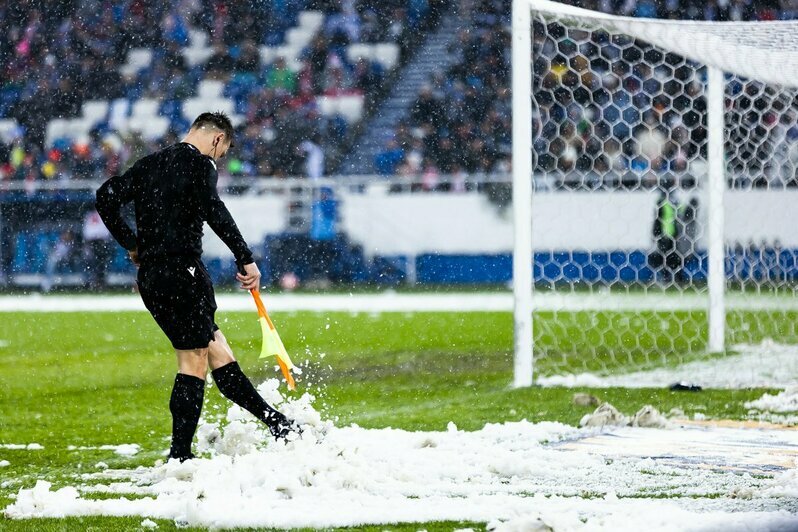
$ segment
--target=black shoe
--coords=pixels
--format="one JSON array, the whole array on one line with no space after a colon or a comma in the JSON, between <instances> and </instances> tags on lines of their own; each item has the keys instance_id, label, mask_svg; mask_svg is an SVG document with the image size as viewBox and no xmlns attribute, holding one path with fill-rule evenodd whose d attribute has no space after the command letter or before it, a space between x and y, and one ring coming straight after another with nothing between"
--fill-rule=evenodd
<instances>
[{"instance_id":1,"label":"black shoe","mask_svg":"<svg viewBox=\"0 0 798 532\"><path fill-rule=\"evenodd\" d=\"M287 441L287 436L292 433L296 433L297 435L301 435L302 431L297 424L289 420L281 413L275 410L267 416L267 425L273 437L277 440L282 440Z\"/></svg>"},{"instance_id":2,"label":"black shoe","mask_svg":"<svg viewBox=\"0 0 798 532\"><path fill-rule=\"evenodd\" d=\"M193 459L197 457L192 453L188 453L188 455L175 455L170 452L168 459L177 459L180 463L184 463L185 461Z\"/></svg>"}]
</instances>

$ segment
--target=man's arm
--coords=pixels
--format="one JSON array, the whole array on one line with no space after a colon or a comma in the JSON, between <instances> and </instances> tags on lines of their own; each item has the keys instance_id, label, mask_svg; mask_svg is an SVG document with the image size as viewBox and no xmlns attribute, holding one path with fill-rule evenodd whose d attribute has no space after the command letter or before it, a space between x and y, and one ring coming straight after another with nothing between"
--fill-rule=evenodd
<instances>
[{"instance_id":1,"label":"man's arm","mask_svg":"<svg viewBox=\"0 0 798 532\"><path fill-rule=\"evenodd\" d=\"M204 167L202 171L201 196L204 204L205 218L211 228L234 254L239 271L246 265L253 263L252 253L247 245L229 211L219 196L216 188L218 179L215 163L209 160L203 163Z\"/></svg>"},{"instance_id":2,"label":"man's arm","mask_svg":"<svg viewBox=\"0 0 798 532\"><path fill-rule=\"evenodd\" d=\"M140 169L140 161L121 176L114 176L107 180L96 192L96 209L111 234L121 246L130 252L135 252L137 244L136 234L124 219L121 212L122 207L133 199L133 178Z\"/></svg>"}]
</instances>

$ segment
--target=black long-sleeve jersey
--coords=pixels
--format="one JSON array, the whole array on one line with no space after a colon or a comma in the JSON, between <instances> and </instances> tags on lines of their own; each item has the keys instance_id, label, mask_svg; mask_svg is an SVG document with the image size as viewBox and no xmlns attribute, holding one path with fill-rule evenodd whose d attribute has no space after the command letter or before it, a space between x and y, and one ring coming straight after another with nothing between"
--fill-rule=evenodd
<instances>
[{"instance_id":1,"label":"black long-sleeve jersey","mask_svg":"<svg viewBox=\"0 0 798 532\"><path fill-rule=\"evenodd\" d=\"M218 176L214 160L200 153L196 147L187 143L178 143L138 160L124 175L111 177L98 190L96 196L96 208L113 237L127 250L137 249L141 261L149 261L158 257L174 255L187 255L199 258L202 252L203 221L207 221L211 228L232 251L239 266L253 262L252 254L233 219L216 190ZM124 219L121 212L123 205L134 202L137 231L133 230Z\"/></svg>"}]
</instances>

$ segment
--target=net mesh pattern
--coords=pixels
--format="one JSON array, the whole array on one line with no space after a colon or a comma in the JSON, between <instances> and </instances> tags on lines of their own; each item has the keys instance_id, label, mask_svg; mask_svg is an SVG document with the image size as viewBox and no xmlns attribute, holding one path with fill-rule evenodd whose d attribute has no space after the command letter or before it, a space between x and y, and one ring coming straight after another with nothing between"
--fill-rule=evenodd
<instances>
[{"instance_id":1,"label":"net mesh pattern","mask_svg":"<svg viewBox=\"0 0 798 532\"><path fill-rule=\"evenodd\" d=\"M726 70L724 133L729 206L761 193L769 193L760 203L798 185L798 93L794 87L798 70L784 71L796 62L798 27L793 23L680 23L619 18L546 2L533 2L533 132L537 202L545 202L548 194L619 194L651 206L642 218L612 221L639 235L641 223L649 236L645 249L625 247L623 241L606 249L541 248L535 243L534 336L538 374L589 371L609 373L675 364L707 356L707 140L707 64ZM763 237L726 238L727 311L726 344L731 347L771 340L794 343L798 341L795 284L798 251L763 232ZM596 218L569 211L553 223L579 225ZM734 223L757 224L756 213L742 211ZM605 212L608 221L617 213Z\"/></svg>"}]
</instances>

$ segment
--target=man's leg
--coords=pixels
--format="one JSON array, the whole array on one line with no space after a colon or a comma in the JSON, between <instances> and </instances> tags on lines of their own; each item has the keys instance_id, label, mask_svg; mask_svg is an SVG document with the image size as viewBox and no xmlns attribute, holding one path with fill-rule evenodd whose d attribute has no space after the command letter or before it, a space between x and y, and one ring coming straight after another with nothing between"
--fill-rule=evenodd
<instances>
[{"instance_id":1,"label":"man's leg","mask_svg":"<svg viewBox=\"0 0 798 532\"><path fill-rule=\"evenodd\" d=\"M285 437L291 429L291 424L283 415L272 407L263 399L249 380L242 371L221 331L215 330L214 339L209 345L208 358L213 378L222 394L236 404L248 411L268 426L272 434L277 438Z\"/></svg>"},{"instance_id":2,"label":"man's leg","mask_svg":"<svg viewBox=\"0 0 798 532\"><path fill-rule=\"evenodd\" d=\"M176 350L178 369L169 405L173 420L170 458L175 458L181 461L192 458L191 445L200 416L204 397L205 379L208 368L208 348L192 350Z\"/></svg>"}]
</instances>

